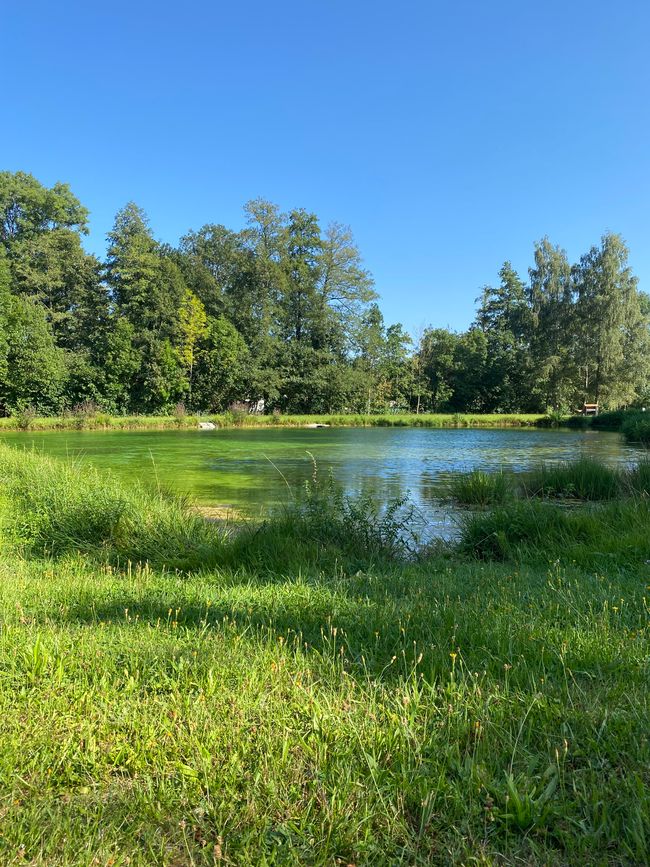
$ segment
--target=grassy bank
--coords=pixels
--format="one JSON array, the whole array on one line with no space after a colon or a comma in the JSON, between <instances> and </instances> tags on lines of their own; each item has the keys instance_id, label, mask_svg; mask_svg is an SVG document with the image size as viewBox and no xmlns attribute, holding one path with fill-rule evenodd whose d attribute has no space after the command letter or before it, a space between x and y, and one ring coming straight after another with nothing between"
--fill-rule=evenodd
<instances>
[{"instance_id":1,"label":"grassy bank","mask_svg":"<svg viewBox=\"0 0 650 867\"><path fill-rule=\"evenodd\" d=\"M629 442L650 446L650 413L640 410L620 410L602 413L597 416L588 418L577 416L567 420L569 426L587 429L613 431L620 431Z\"/></svg>"},{"instance_id":2,"label":"grassy bank","mask_svg":"<svg viewBox=\"0 0 650 867\"><path fill-rule=\"evenodd\" d=\"M414 414L367 415L355 414L309 415L262 415L226 412L221 414L207 415L199 417L191 415L170 416L112 416L104 413L39 417L19 415L0 419L0 430L130 430L197 429L199 421L210 421L222 428L243 427L249 428L280 427L301 427L311 424L323 424L334 427L404 427L459 428L538 427L550 424L547 416L536 414Z\"/></svg>"},{"instance_id":3,"label":"grassy bank","mask_svg":"<svg viewBox=\"0 0 650 867\"><path fill-rule=\"evenodd\" d=\"M413 559L399 542L408 516L401 507L377 514L369 502L344 500L334 489L316 489L291 513L230 537L188 516L182 503L124 488L103 476L1 447L0 692L3 738L0 747L0 862L50 865L379 864L645 864L650 856L650 731L648 597L650 574L645 550L605 550L624 522L604 508L599 529L604 548L574 529L513 544L494 558L463 540L464 548ZM648 508L638 510L637 529L650 530ZM529 508L561 510L558 504L531 502Z\"/></svg>"}]
</instances>

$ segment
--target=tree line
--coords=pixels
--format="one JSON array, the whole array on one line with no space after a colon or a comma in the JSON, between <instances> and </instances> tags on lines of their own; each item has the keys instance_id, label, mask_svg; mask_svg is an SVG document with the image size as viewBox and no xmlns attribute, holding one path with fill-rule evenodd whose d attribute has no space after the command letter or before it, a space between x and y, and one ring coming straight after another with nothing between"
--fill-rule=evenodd
<instances>
[{"instance_id":1,"label":"tree line","mask_svg":"<svg viewBox=\"0 0 650 867\"><path fill-rule=\"evenodd\" d=\"M542 412L550 408L563 411L589 400L614 408L646 400L650 378L650 303L628 267L628 250L620 237L609 233L574 265L546 239L537 244L527 283L505 262L497 285L483 288L474 322L465 333L430 327L413 339L400 324L386 325L377 302L378 296L349 228L334 222L323 230L316 215L300 208L284 213L269 201L255 200L244 205L245 227L237 232L215 223L187 233L175 247L155 240L144 212L132 202L117 213L103 261L85 251L82 241L88 230L88 212L64 183L47 188L27 173L0 172L0 413L11 414L27 407L46 415L89 404L115 414L168 412L181 403L190 411L218 412L241 401L286 413L415 411Z\"/></svg>"}]
</instances>

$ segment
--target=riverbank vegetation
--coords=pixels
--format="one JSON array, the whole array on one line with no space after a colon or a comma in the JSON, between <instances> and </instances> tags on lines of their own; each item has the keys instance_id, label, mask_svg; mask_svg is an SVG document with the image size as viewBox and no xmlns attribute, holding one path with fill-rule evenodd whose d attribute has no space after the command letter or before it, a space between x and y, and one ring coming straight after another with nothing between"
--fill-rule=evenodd
<instances>
[{"instance_id":1,"label":"riverbank vegetation","mask_svg":"<svg viewBox=\"0 0 650 867\"><path fill-rule=\"evenodd\" d=\"M120 484L92 470L1 447L0 711L4 725L0 759L0 861L9 864L351 864L646 864L650 855L648 621L650 512L647 491L570 509L554 500L507 500L467 518L457 544L418 552L403 531L414 525L405 502L378 512L370 501L348 499L319 476L285 513L232 535L187 513L183 503Z\"/></svg>"},{"instance_id":2,"label":"riverbank vegetation","mask_svg":"<svg viewBox=\"0 0 650 867\"><path fill-rule=\"evenodd\" d=\"M116 216L103 259L85 253L81 240L88 231L88 212L64 183L47 189L28 173L0 172L0 412L6 415L53 415L90 406L113 416L170 415L181 402L190 414L261 409L291 414L387 414L394 411L462 414L571 412L592 401L606 408L643 405L650 399L649 303L628 266L628 248L619 236L609 233L572 265L563 250L544 239L537 244L526 281L506 261L495 284L482 288L474 323L462 334L431 326L413 337L399 324L385 324L371 276L347 227L337 224L322 228L316 215L300 208L284 214L270 202L255 199L244 207L245 228L236 231L214 222L187 232L175 246L157 242L142 209L130 202ZM421 315L435 320L435 308Z\"/></svg>"},{"instance_id":3,"label":"riverbank vegetation","mask_svg":"<svg viewBox=\"0 0 650 867\"><path fill-rule=\"evenodd\" d=\"M401 427L456 428L546 427L556 424L555 420L546 415L534 414L410 414L369 415L357 414L317 415L252 414L245 411L229 410L223 413L200 416L189 414L183 410L167 416L113 416L93 408L83 407L57 416L38 416L23 411L7 418L0 418L0 430L145 430L196 429L200 422L208 421L220 428L304 427L318 425L333 427Z\"/></svg>"},{"instance_id":4,"label":"riverbank vegetation","mask_svg":"<svg viewBox=\"0 0 650 867\"><path fill-rule=\"evenodd\" d=\"M565 419L563 423L576 428L621 432L629 442L645 445L650 445L650 416L645 407L641 409L625 409L606 412L592 417L576 416Z\"/></svg>"}]
</instances>

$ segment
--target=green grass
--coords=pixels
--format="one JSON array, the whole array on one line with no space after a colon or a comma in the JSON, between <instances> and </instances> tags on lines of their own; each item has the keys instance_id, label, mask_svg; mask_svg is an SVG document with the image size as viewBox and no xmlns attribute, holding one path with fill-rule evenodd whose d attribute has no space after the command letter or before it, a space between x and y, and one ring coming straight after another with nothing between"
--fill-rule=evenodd
<instances>
[{"instance_id":1,"label":"green grass","mask_svg":"<svg viewBox=\"0 0 650 867\"><path fill-rule=\"evenodd\" d=\"M544 426L549 422L546 416L537 414L381 414L259 415L226 412L200 417L204 421L209 420L221 427L299 427L309 424L326 424L333 427L427 427L431 428L530 427ZM43 430L80 430L195 429L200 419L195 415L169 416L114 416L104 413L69 415L45 417L15 416L0 419L0 429L15 430L20 428L38 431Z\"/></svg>"},{"instance_id":2,"label":"green grass","mask_svg":"<svg viewBox=\"0 0 650 867\"><path fill-rule=\"evenodd\" d=\"M156 496L135 483L127 486L89 467L56 460L37 453L0 446L0 501L3 507L2 528L5 538L16 542L20 549L32 555L46 554L57 555L79 551L114 564L148 562L155 567L186 571L214 564L221 555L224 545L223 531L189 511L182 500L162 493Z\"/></svg>"},{"instance_id":3,"label":"green grass","mask_svg":"<svg viewBox=\"0 0 650 867\"><path fill-rule=\"evenodd\" d=\"M450 495L458 503L462 505L469 505L484 506L504 503L512 496L513 486L511 477L502 472L489 473L481 470L473 470L467 473L460 473L454 476L450 485Z\"/></svg>"},{"instance_id":4,"label":"green grass","mask_svg":"<svg viewBox=\"0 0 650 867\"><path fill-rule=\"evenodd\" d=\"M606 500L616 498L621 492L623 473L618 470L602 464L589 458L582 458L574 461L562 463L547 463L526 475L524 484L526 492L530 495L544 497L573 498L583 500Z\"/></svg>"},{"instance_id":5,"label":"green grass","mask_svg":"<svg viewBox=\"0 0 650 867\"><path fill-rule=\"evenodd\" d=\"M282 517L228 539L182 515L182 504L126 490L108 478L1 448L3 533L0 553L0 863L46 865L251 865L646 864L650 857L650 725L647 549L625 548L622 536L648 546L648 502L627 500L570 512L553 503L510 504L492 514L530 507L545 525L525 551L515 539L506 551L459 551L415 561L393 539L403 519L320 487ZM569 522L580 513L592 523L579 531ZM374 514L384 529L374 534L369 524ZM342 513L351 519L349 536L343 535ZM170 571L168 557L186 571ZM505 517L493 529L509 531ZM144 555L154 565L134 565Z\"/></svg>"},{"instance_id":6,"label":"green grass","mask_svg":"<svg viewBox=\"0 0 650 867\"><path fill-rule=\"evenodd\" d=\"M598 506L563 507L551 503L530 501L514 502L485 513L471 514L463 518L460 542L462 551L489 560L523 559L529 562L537 562L542 558L553 558L564 563L578 563L586 568L600 568L606 570L624 568L638 569L641 575L647 570L646 561L650 559L650 502L632 499Z\"/></svg>"}]
</instances>

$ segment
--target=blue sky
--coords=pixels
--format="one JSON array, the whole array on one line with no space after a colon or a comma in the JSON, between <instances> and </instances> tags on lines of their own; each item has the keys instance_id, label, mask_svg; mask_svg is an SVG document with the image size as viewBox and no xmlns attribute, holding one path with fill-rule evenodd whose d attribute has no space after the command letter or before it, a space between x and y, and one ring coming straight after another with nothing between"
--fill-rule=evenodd
<instances>
[{"instance_id":1,"label":"blue sky","mask_svg":"<svg viewBox=\"0 0 650 867\"><path fill-rule=\"evenodd\" d=\"M46 184L65 180L91 212L90 249L101 254L116 210L132 199L147 211L156 237L173 243L190 228L217 221L238 229L244 201L261 195L286 208L305 206L321 218L351 224L368 268L373 272L387 322L401 321L411 330L430 324L464 329L473 318L475 297L507 258L525 274L535 241L546 234L575 260L608 230L620 232L631 246L630 261L643 289L650 292L650 4L645 0L562 0L469 0L417 2L334 0L214 2L26 2L5 3L0 20L3 61L0 144L0 169L29 171Z\"/></svg>"}]
</instances>

